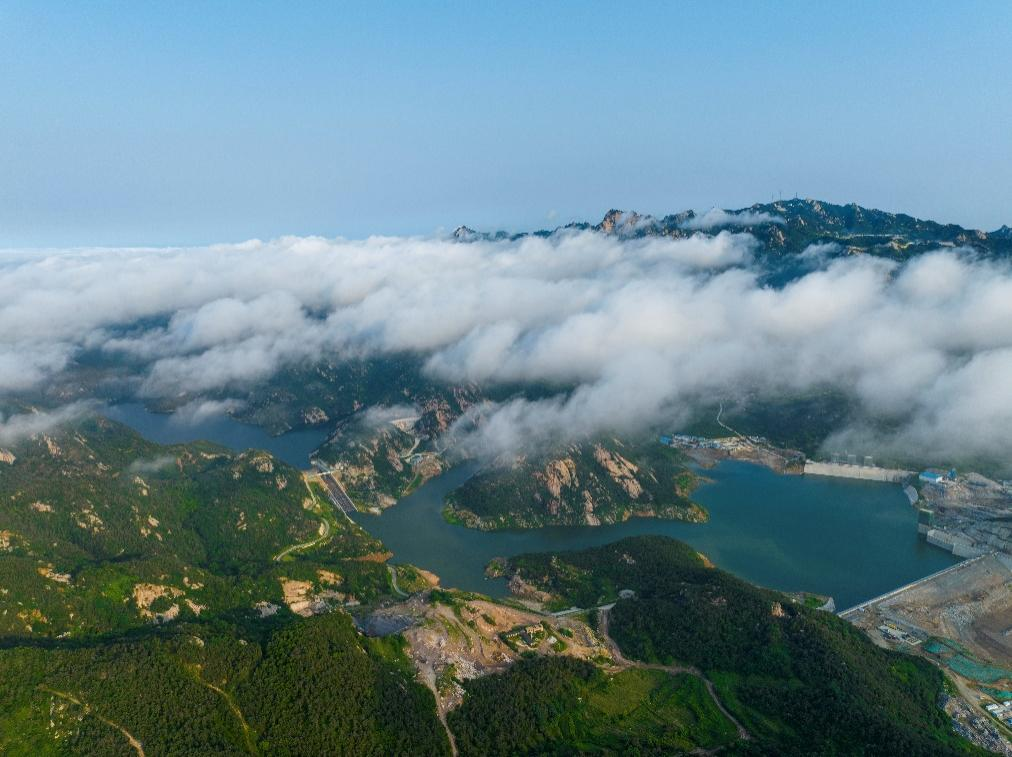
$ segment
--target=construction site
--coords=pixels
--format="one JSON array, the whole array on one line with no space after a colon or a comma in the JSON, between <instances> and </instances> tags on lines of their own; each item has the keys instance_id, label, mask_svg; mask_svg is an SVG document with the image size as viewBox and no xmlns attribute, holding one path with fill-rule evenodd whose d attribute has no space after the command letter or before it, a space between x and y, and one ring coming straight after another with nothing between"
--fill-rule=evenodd
<instances>
[{"instance_id":1,"label":"construction site","mask_svg":"<svg viewBox=\"0 0 1012 757\"><path fill-rule=\"evenodd\" d=\"M693 460L704 467L710 467L725 459L733 459L762 465L782 474L799 474L803 472L804 456L800 451L776 448L765 437L755 436L746 436L735 432L732 436L712 438L681 434L664 435L659 439L662 444L683 450Z\"/></svg>"},{"instance_id":2,"label":"construction site","mask_svg":"<svg viewBox=\"0 0 1012 757\"><path fill-rule=\"evenodd\" d=\"M960 557L974 557L995 550L1012 556L1012 494L1009 482L997 482L975 472L962 476L949 475L931 480L929 471L920 476L919 530L929 543L947 550Z\"/></svg>"},{"instance_id":3,"label":"construction site","mask_svg":"<svg viewBox=\"0 0 1012 757\"><path fill-rule=\"evenodd\" d=\"M977 735L986 742L994 738L988 747L1000 753L1012 754L1012 725L995 713L1003 713L1002 704L1012 697L1012 557L995 552L971 559L842 612L840 616L862 629L879 646L923 656L944 669L955 683L961 695L976 711L966 727L973 727L980 731Z\"/></svg>"}]
</instances>

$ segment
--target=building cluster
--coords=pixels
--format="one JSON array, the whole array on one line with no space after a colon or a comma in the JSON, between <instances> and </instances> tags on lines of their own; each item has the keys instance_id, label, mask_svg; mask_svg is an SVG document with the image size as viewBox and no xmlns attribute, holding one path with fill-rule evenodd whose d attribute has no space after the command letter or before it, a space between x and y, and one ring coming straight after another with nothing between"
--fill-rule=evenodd
<instances>
[{"instance_id":1,"label":"building cluster","mask_svg":"<svg viewBox=\"0 0 1012 757\"><path fill-rule=\"evenodd\" d=\"M1012 500L1005 486L976 473L971 473L964 477L957 477L954 470L944 474L938 471L928 470L919 474L918 480L923 483L917 528L929 543L951 552L958 557L973 557L995 551L1012 554Z\"/></svg>"},{"instance_id":2,"label":"building cluster","mask_svg":"<svg viewBox=\"0 0 1012 757\"><path fill-rule=\"evenodd\" d=\"M898 627L893 623L885 623L878 626L879 631L883 637L891 641L905 643L911 646L916 646L922 643L923 639Z\"/></svg>"},{"instance_id":3,"label":"building cluster","mask_svg":"<svg viewBox=\"0 0 1012 757\"><path fill-rule=\"evenodd\" d=\"M540 624L532 624L525 626L519 626L502 633L501 637L504 641L511 642L521 641L528 646L535 647L545 638L546 632L544 627Z\"/></svg>"},{"instance_id":4,"label":"building cluster","mask_svg":"<svg viewBox=\"0 0 1012 757\"><path fill-rule=\"evenodd\" d=\"M960 697L953 697L943 694L941 702L946 712L950 715L953 728L958 734L980 747L995 754L1006 755L1012 754L1008 743L998 730L997 726L981 715Z\"/></svg>"},{"instance_id":5,"label":"building cluster","mask_svg":"<svg viewBox=\"0 0 1012 757\"><path fill-rule=\"evenodd\" d=\"M763 437L757 436L740 437L736 436L712 438L681 434L659 436L659 442L667 446L685 449L704 449L721 450L731 453L740 452L757 446L761 447L769 444L768 440Z\"/></svg>"},{"instance_id":6,"label":"building cluster","mask_svg":"<svg viewBox=\"0 0 1012 757\"><path fill-rule=\"evenodd\" d=\"M957 475L955 469L951 469L946 473L934 470L926 470L921 472L918 477L920 482L931 485L945 485L957 482Z\"/></svg>"},{"instance_id":7,"label":"building cluster","mask_svg":"<svg viewBox=\"0 0 1012 757\"><path fill-rule=\"evenodd\" d=\"M988 704L985 708L990 714L1012 728L1012 700L1005 700L1005 702Z\"/></svg>"}]
</instances>

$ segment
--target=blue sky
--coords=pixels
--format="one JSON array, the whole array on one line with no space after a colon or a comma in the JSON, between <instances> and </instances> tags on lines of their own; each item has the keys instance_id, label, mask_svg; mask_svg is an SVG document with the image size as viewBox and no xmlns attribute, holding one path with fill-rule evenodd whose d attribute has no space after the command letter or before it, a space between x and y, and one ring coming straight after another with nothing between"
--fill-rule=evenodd
<instances>
[{"instance_id":1,"label":"blue sky","mask_svg":"<svg viewBox=\"0 0 1012 757\"><path fill-rule=\"evenodd\" d=\"M22 3L0 1L0 247L199 243L294 234L344 235L427 233L465 223L480 228L533 229L577 219L597 220L610 206L659 214L691 207L740 207L779 193L861 204L989 229L1012 220L1012 3L645 3L628 9L613 3L234 3Z\"/></svg>"}]
</instances>

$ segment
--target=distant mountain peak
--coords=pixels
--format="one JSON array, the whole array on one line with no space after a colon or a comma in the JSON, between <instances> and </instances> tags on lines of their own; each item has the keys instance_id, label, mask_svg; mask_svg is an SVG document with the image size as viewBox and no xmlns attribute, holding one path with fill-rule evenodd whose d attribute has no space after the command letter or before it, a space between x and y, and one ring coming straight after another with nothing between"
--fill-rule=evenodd
<instances>
[{"instance_id":1,"label":"distant mountain peak","mask_svg":"<svg viewBox=\"0 0 1012 757\"><path fill-rule=\"evenodd\" d=\"M640 214L634 211L624 211L616 209L610 209L595 229L607 234L617 234L622 235L640 231L655 224L655 220L652 216Z\"/></svg>"},{"instance_id":2,"label":"distant mountain peak","mask_svg":"<svg viewBox=\"0 0 1012 757\"><path fill-rule=\"evenodd\" d=\"M598 224L573 222L557 228L524 233L480 232L462 225L453 232L453 238L460 242L516 240L527 236L550 237L555 234L591 231L621 238L659 237L684 238L697 234L715 235L722 232L747 233L755 237L760 246L759 256L767 261L781 261L789 268L791 260L812 245L836 244L844 254L867 253L894 259L904 259L943 247L968 247L986 255L1012 257L1012 226L1006 225L990 233L862 206L856 203L836 204L813 198L795 197L733 209L712 208L700 214L690 209L660 217L614 208L608 210Z\"/></svg>"},{"instance_id":3,"label":"distant mountain peak","mask_svg":"<svg viewBox=\"0 0 1012 757\"><path fill-rule=\"evenodd\" d=\"M470 242L480 238L483 236L473 229L465 225L459 225L454 231L452 235L454 239L461 241Z\"/></svg>"}]
</instances>

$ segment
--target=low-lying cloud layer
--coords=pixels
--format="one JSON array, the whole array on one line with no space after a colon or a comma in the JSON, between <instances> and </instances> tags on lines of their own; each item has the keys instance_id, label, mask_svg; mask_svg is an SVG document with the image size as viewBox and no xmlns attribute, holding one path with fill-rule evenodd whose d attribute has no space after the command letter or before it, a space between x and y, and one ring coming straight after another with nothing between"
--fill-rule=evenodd
<instances>
[{"instance_id":1,"label":"low-lying cloud layer","mask_svg":"<svg viewBox=\"0 0 1012 757\"><path fill-rule=\"evenodd\" d=\"M742 227L769 224L784 224L784 218L765 212L756 212L744 210L737 212L731 212L718 208L713 208L684 222L681 227L688 230L707 230L719 227Z\"/></svg>"},{"instance_id":2,"label":"low-lying cloud layer","mask_svg":"<svg viewBox=\"0 0 1012 757\"><path fill-rule=\"evenodd\" d=\"M431 374L452 381L548 383L575 389L552 399L482 407L482 439L496 447L514 450L534 441L608 430L625 431L684 418L692 406L749 392L776 396L830 386L850 394L871 415L890 419L897 430L886 440L857 428L844 430L851 445L897 445L931 457L1012 449L1012 273L1007 265L976 260L952 249L924 255L902 266L872 257L849 257L826 263L823 249L811 250L811 272L781 289L765 288L751 262L758 243L749 234L724 232L685 239L651 238L628 240L587 232L511 241L459 243L444 239L379 237L358 241L292 238L199 248L0 252L0 395L39 385L59 372L82 350L95 350L134 367L142 396L223 394L264 379L286 365L325 355L366 355L413 351L423 356ZM221 407L197 404L194 415Z\"/></svg>"},{"instance_id":3,"label":"low-lying cloud layer","mask_svg":"<svg viewBox=\"0 0 1012 757\"><path fill-rule=\"evenodd\" d=\"M53 411L36 411L13 414L6 416L0 413L0 445L15 444L29 437L46 433L63 424L77 420L90 412L94 409L94 403L82 401L66 405Z\"/></svg>"}]
</instances>

